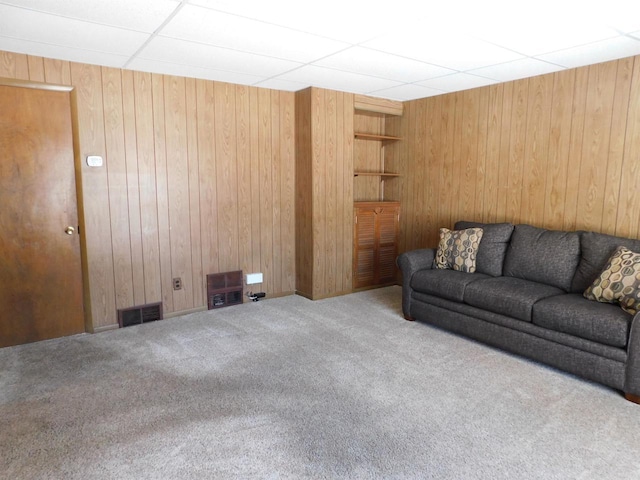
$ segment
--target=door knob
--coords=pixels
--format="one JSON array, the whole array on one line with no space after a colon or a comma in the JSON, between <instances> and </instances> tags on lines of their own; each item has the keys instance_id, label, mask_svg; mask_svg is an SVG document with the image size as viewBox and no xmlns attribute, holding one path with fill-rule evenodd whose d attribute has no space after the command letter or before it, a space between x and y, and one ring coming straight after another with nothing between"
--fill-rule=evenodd
<instances>
[{"instance_id":1,"label":"door knob","mask_svg":"<svg viewBox=\"0 0 640 480\"><path fill-rule=\"evenodd\" d=\"M74 227L70 226L68 226L67 228L66 226L65 233L67 233L69 235L73 235L73 234L75 231Z\"/></svg>"}]
</instances>

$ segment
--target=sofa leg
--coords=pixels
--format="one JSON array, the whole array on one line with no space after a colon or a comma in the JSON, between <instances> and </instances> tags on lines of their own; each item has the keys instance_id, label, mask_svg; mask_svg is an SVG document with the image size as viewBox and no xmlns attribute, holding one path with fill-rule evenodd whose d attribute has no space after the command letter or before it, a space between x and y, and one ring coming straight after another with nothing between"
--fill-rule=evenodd
<instances>
[{"instance_id":1,"label":"sofa leg","mask_svg":"<svg viewBox=\"0 0 640 480\"><path fill-rule=\"evenodd\" d=\"M640 404L640 396L628 393L625 393L625 399L626 399L631 402L638 404Z\"/></svg>"},{"instance_id":2,"label":"sofa leg","mask_svg":"<svg viewBox=\"0 0 640 480\"><path fill-rule=\"evenodd\" d=\"M405 320L409 321L413 321L416 320L412 317L408 315L404 315Z\"/></svg>"}]
</instances>

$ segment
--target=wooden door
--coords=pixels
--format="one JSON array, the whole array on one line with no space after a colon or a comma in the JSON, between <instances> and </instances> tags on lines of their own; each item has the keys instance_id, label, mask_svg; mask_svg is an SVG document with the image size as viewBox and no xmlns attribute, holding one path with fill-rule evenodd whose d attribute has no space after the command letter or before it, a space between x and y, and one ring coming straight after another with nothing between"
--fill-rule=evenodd
<instances>
[{"instance_id":1,"label":"wooden door","mask_svg":"<svg viewBox=\"0 0 640 480\"><path fill-rule=\"evenodd\" d=\"M0 347L31 342L84 332L81 268L70 100L70 92L0 85L0 256Z\"/></svg>"}]
</instances>

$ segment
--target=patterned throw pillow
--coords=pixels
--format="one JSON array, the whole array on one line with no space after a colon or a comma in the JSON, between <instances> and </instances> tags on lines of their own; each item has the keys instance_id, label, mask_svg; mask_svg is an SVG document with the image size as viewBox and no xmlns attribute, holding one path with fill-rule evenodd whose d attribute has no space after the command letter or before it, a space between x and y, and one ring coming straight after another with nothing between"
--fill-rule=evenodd
<instances>
[{"instance_id":1,"label":"patterned throw pillow","mask_svg":"<svg viewBox=\"0 0 640 480\"><path fill-rule=\"evenodd\" d=\"M598 278L584 292L584 298L604 303L618 303L627 312L633 315L640 310L640 253L635 253L625 247L619 246L609 259L604 269Z\"/></svg>"},{"instance_id":2,"label":"patterned throw pillow","mask_svg":"<svg viewBox=\"0 0 640 480\"><path fill-rule=\"evenodd\" d=\"M437 251L435 260L436 268L443 269L451 269L463 272L473 273L476 269L476 258L479 245L483 235L483 228L471 228L453 231L445 228L440 228L440 240Z\"/></svg>"}]
</instances>

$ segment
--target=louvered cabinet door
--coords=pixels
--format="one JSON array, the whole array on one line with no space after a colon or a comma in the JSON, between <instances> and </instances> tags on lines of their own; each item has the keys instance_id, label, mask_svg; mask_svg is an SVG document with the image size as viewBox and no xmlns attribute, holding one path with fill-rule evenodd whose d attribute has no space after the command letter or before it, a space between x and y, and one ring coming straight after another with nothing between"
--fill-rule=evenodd
<instances>
[{"instance_id":1,"label":"louvered cabinet door","mask_svg":"<svg viewBox=\"0 0 640 480\"><path fill-rule=\"evenodd\" d=\"M355 223L354 240L354 276L353 287L358 288L395 283L397 270L395 262L397 254L399 234L399 204L395 202L356 202L354 214Z\"/></svg>"},{"instance_id":2,"label":"louvered cabinet door","mask_svg":"<svg viewBox=\"0 0 640 480\"><path fill-rule=\"evenodd\" d=\"M377 259L376 264L377 268L375 284L386 284L395 282L397 269L396 263L399 235L399 206L383 207L376 217L377 235Z\"/></svg>"},{"instance_id":3,"label":"louvered cabinet door","mask_svg":"<svg viewBox=\"0 0 640 480\"><path fill-rule=\"evenodd\" d=\"M375 281L376 233L376 214L372 209L356 208L355 217L354 269L353 280L354 289L366 286L373 285Z\"/></svg>"}]
</instances>

